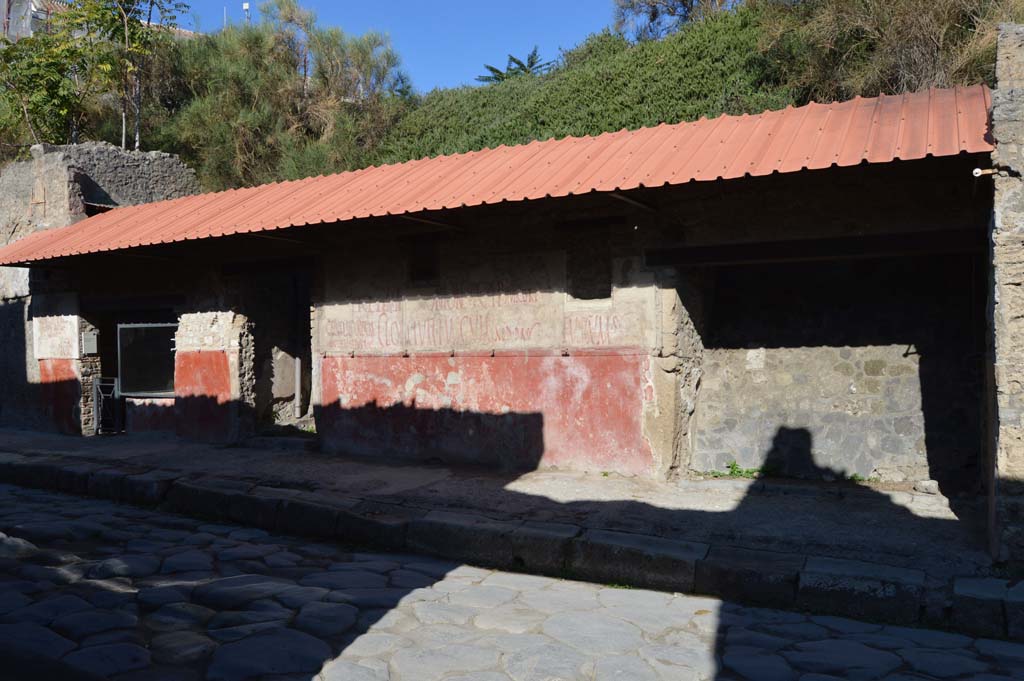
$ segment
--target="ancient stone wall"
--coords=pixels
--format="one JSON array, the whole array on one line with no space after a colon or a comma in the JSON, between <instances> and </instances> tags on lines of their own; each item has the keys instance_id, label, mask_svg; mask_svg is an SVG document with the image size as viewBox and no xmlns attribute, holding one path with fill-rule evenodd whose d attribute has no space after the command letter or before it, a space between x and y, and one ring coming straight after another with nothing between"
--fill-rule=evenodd
<instances>
[{"instance_id":1,"label":"ancient stone wall","mask_svg":"<svg viewBox=\"0 0 1024 681\"><path fill-rule=\"evenodd\" d=\"M747 469L764 467L787 476L834 479L849 475L891 481L939 480L945 493L979 490L984 332L983 265L976 256L962 255L803 264L798 263L722 268L717 273L713 306L704 337L705 353L692 467L695 471L725 471L732 461Z\"/></svg>"},{"instance_id":2,"label":"ancient stone wall","mask_svg":"<svg viewBox=\"0 0 1024 681\"><path fill-rule=\"evenodd\" d=\"M106 143L89 143L59 147L42 145L33 146L30 160L11 163L0 170L0 246L38 231L64 226L85 218L93 206L126 205L166 199L196 193L199 189L194 172L173 156L156 152L126 152ZM58 321L37 317L32 294L41 290L56 293L77 291L73 285L63 288L45 271L31 272L26 268L0 268L0 386L0 424L28 427L57 427L62 430L93 432L91 378L99 368L96 358L88 358L84 368L78 352L80 318L76 314L65 315ZM54 356L54 343L61 343L60 356ZM62 403L58 409L52 405L54 398ZM88 385L72 385L84 380Z\"/></svg>"},{"instance_id":3,"label":"ancient stone wall","mask_svg":"<svg viewBox=\"0 0 1024 681\"><path fill-rule=\"evenodd\" d=\"M457 234L437 246L435 263L419 266L423 251L405 252L397 245L378 244L372 253L349 253L326 259L322 300L315 314L316 375L319 379L318 430L326 448L361 454L465 462L517 470L546 466L651 476L664 475L676 462L677 372L674 356L661 361L662 305L673 303L674 290L666 297L637 256L612 249L581 255L577 249L520 229L511 236Z\"/></svg>"},{"instance_id":4,"label":"ancient stone wall","mask_svg":"<svg viewBox=\"0 0 1024 681\"><path fill-rule=\"evenodd\" d=\"M995 383L995 411L990 425L993 442L992 514L993 520L992 548L1002 558L1024 559L1024 178L1024 26L1002 25L999 34L997 69L997 88L993 96L993 132L998 147L992 158L1000 171L995 176L995 197L991 244L992 248L993 282L991 305L993 338L992 371Z\"/></svg>"}]
</instances>

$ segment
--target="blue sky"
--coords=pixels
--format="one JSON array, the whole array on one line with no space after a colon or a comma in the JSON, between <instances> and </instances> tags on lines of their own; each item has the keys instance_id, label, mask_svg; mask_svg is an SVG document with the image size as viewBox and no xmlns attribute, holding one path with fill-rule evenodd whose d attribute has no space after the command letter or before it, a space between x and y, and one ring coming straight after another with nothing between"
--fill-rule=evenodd
<instances>
[{"instance_id":1,"label":"blue sky","mask_svg":"<svg viewBox=\"0 0 1024 681\"><path fill-rule=\"evenodd\" d=\"M417 90L425 92L435 87L447 87L474 83L475 77L484 71L484 62L503 68L509 52L523 58L536 44L545 60L557 57L560 48L570 48L611 23L614 0L519 0L509 3L492 0L380 0L368 2L364 0L300 0L300 4L315 11L321 24L338 26L347 32L360 33L373 29L389 34ZM191 0L192 14L198 17L200 30L215 31L222 25L225 6L230 21L242 21L242 0ZM190 27L194 24L192 17L180 17L180 25ZM260 0L249 0L254 9L261 5Z\"/></svg>"}]
</instances>

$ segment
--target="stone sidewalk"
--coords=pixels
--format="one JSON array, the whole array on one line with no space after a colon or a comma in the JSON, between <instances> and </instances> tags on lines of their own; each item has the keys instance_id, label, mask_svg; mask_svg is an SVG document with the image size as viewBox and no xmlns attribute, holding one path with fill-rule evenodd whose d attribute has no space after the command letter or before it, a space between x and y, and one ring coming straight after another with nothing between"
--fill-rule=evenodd
<instances>
[{"instance_id":1,"label":"stone sidewalk","mask_svg":"<svg viewBox=\"0 0 1024 681\"><path fill-rule=\"evenodd\" d=\"M133 681L558 681L823 681L840 679L1003 681L1024 676L1024 645L928 630L742 606L710 598L615 587L483 569L411 554L357 552L334 543L319 543L224 523L215 524L158 511L0 484L0 656L4 679L59 679Z\"/></svg>"},{"instance_id":2,"label":"stone sidewalk","mask_svg":"<svg viewBox=\"0 0 1024 681\"><path fill-rule=\"evenodd\" d=\"M984 534L976 507L960 499L954 511L943 497L905 490L887 491L845 483L817 485L741 480L714 480L661 483L612 476L546 471L504 476L442 467L380 465L308 452L214 447L163 440L131 438L74 438L0 430L0 480L168 509L212 519L230 520L274 530L357 543L392 550L414 550L485 566L728 598L746 603L911 624L949 625L979 635L1024 638L1024 587L989 577L990 563L981 545Z\"/></svg>"}]
</instances>

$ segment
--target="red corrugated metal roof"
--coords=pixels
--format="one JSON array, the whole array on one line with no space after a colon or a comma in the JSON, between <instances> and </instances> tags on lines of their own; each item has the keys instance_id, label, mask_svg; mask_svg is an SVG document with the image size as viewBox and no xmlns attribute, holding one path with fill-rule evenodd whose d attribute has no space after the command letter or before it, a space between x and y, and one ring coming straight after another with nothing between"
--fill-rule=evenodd
<instances>
[{"instance_id":1,"label":"red corrugated metal roof","mask_svg":"<svg viewBox=\"0 0 1024 681\"><path fill-rule=\"evenodd\" d=\"M29 263L70 256L214 237L458 207L652 187L851 165L990 151L994 148L989 135L990 91L983 85L798 107L752 115L734 116L577 138L564 138L419 160L337 174L116 209L63 228L36 233L0 250L0 265Z\"/></svg>"}]
</instances>

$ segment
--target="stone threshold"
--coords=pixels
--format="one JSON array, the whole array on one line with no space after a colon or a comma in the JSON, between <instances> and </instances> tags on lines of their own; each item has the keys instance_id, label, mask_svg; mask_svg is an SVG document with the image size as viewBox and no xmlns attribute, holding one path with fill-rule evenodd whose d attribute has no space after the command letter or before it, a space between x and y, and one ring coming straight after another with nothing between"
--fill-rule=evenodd
<instances>
[{"instance_id":1,"label":"stone threshold","mask_svg":"<svg viewBox=\"0 0 1024 681\"><path fill-rule=\"evenodd\" d=\"M0 482L128 503L215 521L224 520L278 532L393 551L417 552L485 567L574 579L612 585L713 596L751 606L760 606L898 624L950 629L971 635L1024 641L1024 582L1014 585L1006 580L977 577L938 580L921 570L853 560L686 541L636 533L590 528L568 523L495 519L476 514L419 508L376 500L265 486L237 479L208 477L166 469L145 469L68 459L5 453L0 454Z\"/></svg>"}]
</instances>

